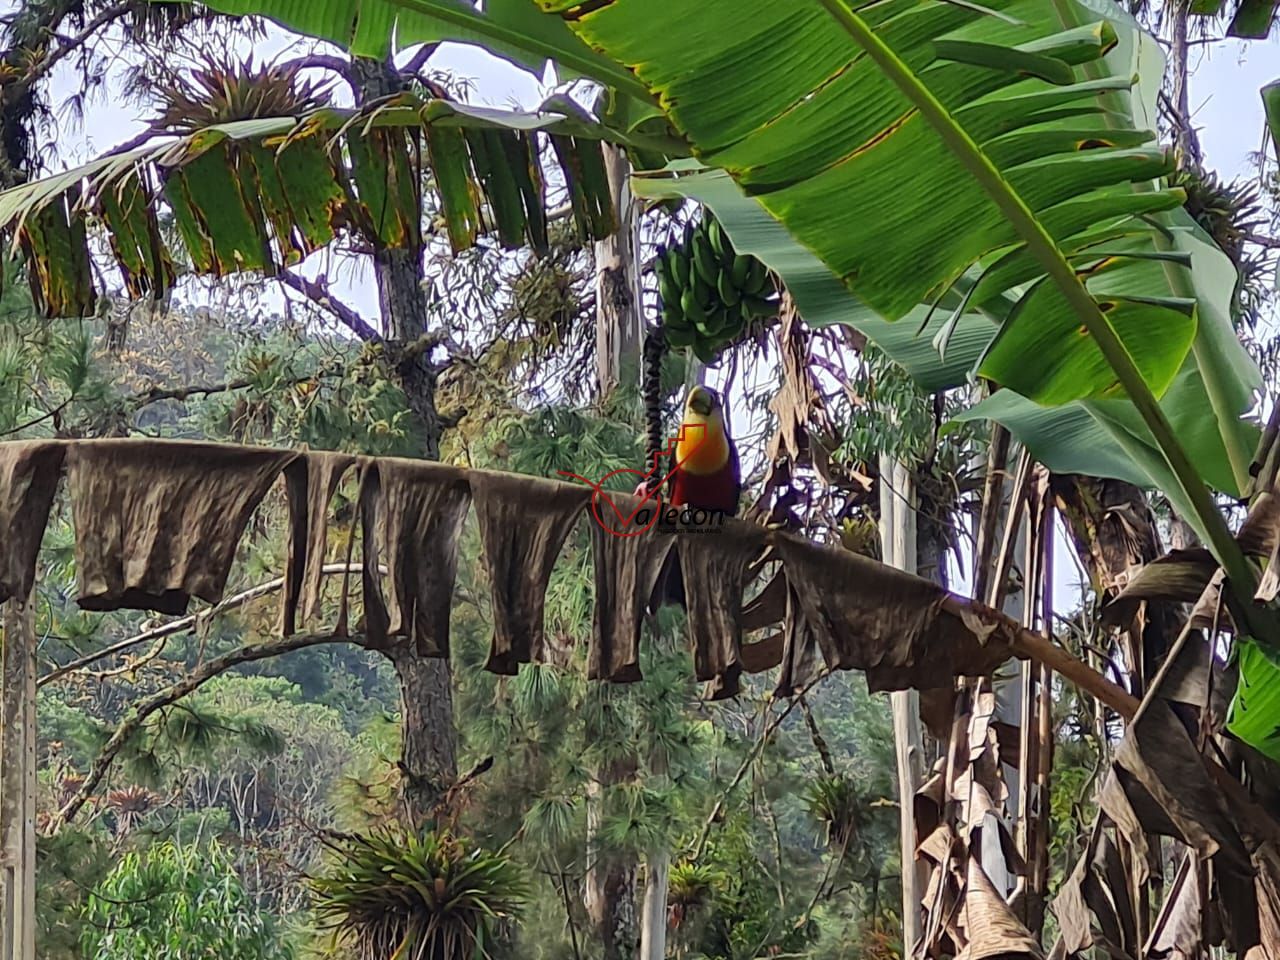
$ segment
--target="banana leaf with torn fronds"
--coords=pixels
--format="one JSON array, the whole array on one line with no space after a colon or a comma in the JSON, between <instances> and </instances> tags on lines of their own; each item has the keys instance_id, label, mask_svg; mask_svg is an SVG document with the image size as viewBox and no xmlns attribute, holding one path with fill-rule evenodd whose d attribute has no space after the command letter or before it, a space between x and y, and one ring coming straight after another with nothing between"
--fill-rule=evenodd
<instances>
[{"instance_id":1,"label":"banana leaf with torn fronds","mask_svg":"<svg viewBox=\"0 0 1280 960\"><path fill-rule=\"evenodd\" d=\"M91 314L97 293L88 263L89 222L101 223L130 295L162 295L173 285L180 263L187 260L194 271L219 276L250 269L270 275L301 260L342 233L353 233L376 249L421 249L427 235L443 233L456 251L471 246L481 234L495 233L504 245L545 248L548 236L542 164L558 157L583 241L598 240L613 230L613 212L602 160L601 139L630 140L588 120L551 111L516 112L404 95L361 111L327 108L301 115L222 123L95 160L74 169L0 193L0 230L24 248L38 305L48 314ZM424 223L423 174L429 173L441 224ZM182 243L180 250L166 248L160 224L170 216Z\"/></svg>"}]
</instances>

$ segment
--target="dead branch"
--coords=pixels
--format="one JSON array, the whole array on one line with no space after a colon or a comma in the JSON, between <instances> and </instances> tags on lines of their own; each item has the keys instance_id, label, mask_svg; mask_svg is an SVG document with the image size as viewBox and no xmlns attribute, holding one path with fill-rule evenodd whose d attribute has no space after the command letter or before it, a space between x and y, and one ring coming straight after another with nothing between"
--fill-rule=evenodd
<instances>
[{"instance_id":1,"label":"dead branch","mask_svg":"<svg viewBox=\"0 0 1280 960\"><path fill-rule=\"evenodd\" d=\"M229 392L253 387L257 381L245 378L209 385L188 385L171 388L154 387L136 394L128 398L128 402L137 409L152 403L168 400L185 400L194 396L206 396L218 393ZM337 371L331 368L318 370L313 374L276 382L275 387L288 387L310 382L328 376L334 375Z\"/></svg>"},{"instance_id":2,"label":"dead branch","mask_svg":"<svg viewBox=\"0 0 1280 960\"><path fill-rule=\"evenodd\" d=\"M311 280L292 271L284 270L278 274L278 279L287 286L302 294L314 303L327 311L365 342L382 342L382 336L351 307L335 298L331 292L327 281L322 277L317 280Z\"/></svg>"},{"instance_id":3,"label":"dead branch","mask_svg":"<svg viewBox=\"0 0 1280 960\"><path fill-rule=\"evenodd\" d=\"M280 577L255 586L224 600L210 609L182 617L133 636L57 668L37 680L37 687L41 687L95 662L146 642L161 639L190 630L220 614L243 606L255 600L281 589L284 584L284 578ZM322 566L322 574L358 573L363 569L359 564L333 563Z\"/></svg>"},{"instance_id":4,"label":"dead branch","mask_svg":"<svg viewBox=\"0 0 1280 960\"><path fill-rule=\"evenodd\" d=\"M95 760L87 777L74 794L51 819L47 829L49 835L54 834L77 814L103 779L118 754L152 714L190 694L210 680L231 668L240 664L269 658L307 647L330 643L349 642L360 643L359 635L341 636L327 634L299 634L248 645L209 661L191 671L182 679L133 706Z\"/></svg>"},{"instance_id":5,"label":"dead branch","mask_svg":"<svg viewBox=\"0 0 1280 960\"><path fill-rule=\"evenodd\" d=\"M294 69L316 69L327 70L337 74L350 85L353 85L353 77L350 63L340 57L316 53L295 57L280 64L276 67L283 71Z\"/></svg>"},{"instance_id":6,"label":"dead branch","mask_svg":"<svg viewBox=\"0 0 1280 960\"><path fill-rule=\"evenodd\" d=\"M404 75L413 76L419 73L439 47L439 42L423 44L400 71Z\"/></svg>"}]
</instances>

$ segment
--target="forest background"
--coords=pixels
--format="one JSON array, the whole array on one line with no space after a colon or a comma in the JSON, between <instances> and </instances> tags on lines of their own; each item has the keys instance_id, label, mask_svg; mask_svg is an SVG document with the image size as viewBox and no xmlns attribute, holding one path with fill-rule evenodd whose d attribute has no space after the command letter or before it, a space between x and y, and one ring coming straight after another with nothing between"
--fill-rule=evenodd
<instances>
[{"instance_id":1,"label":"forest background","mask_svg":"<svg viewBox=\"0 0 1280 960\"><path fill-rule=\"evenodd\" d=\"M454 764L465 784L447 807L448 830L515 867L508 890L521 919L498 924L490 956L622 957L641 926L648 866L660 850L673 863L662 911L672 956L744 960L760 956L824 958L901 955L896 785L889 709L856 675L827 678L784 717L763 677L728 705L700 702L675 618L659 623L641 684L620 688L586 684L579 659L590 624L589 559L581 530L554 577L547 621L566 652L567 667L528 666L510 680L483 673L489 614L475 531L468 531L455 608L451 693ZM234 665L195 693L153 711L120 748L107 780L73 820L40 842L40 957L134 958L168 946L172 956L308 957L334 949L322 915L325 881L350 866L349 835L387 828L403 818L403 679L393 658L351 644L319 644L268 660ZM289 280L191 278L154 311L105 300L95 322L41 322L22 278L10 264L0 306L0 431L7 437L124 435L213 439L416 456L424 447L421 419L374 349L351 332L358 318L379 326L375 274L360 248L327 250ZM422 268L431 319L448 337L438 348L442 459L541 475L635 465L643 454L644 407L636 385L597 390L596 261L561 220L549 256L512 255L486 243L459 255L436 243ZM39 692L41 806L52 813L83 790L86 773L134 706L194 669L269 633L276 607L255 591L281 570L284 503L277 496L262 510L227 592L241 601L170 634L144 615L77 612L69 516L61 504L42 551L37 627L45 679ZM806 348L821 368L831 477L805 466L801 522L874 554L880 456L908 461L927 500L921 536L957 589L965 589L984 440L971 430L940 431L957 397L925 395L856 336L806 331ZM134 24L67 3L56 27L73 40L39 81L26 174L61 169L127 140L188 95L196 72L216 68L260 78L236 59L295 61L289 92L351 100L331 50L250 23ZM1231 219L1246 224L1254 309L1241 316L1241 332L1276 395L1274 166L1259 168L1264 123L1254 91L1268 80L1278 41L1217 46L1211 22L1191 58L1193 123L1172 114L1167 135L1193 128ZM1092 705L1059 690L1052 860L1055 879L1070 868L1093 810L1088 788L1100 754ZM751 481L765 481L765 446L778 426L769 406L778 384L780 326L768 323L734 346L705 377L732 396ZM406 74L464 100L534 105L552 91L493 57L450 46L401 57ZM1064 531L1059 537L1062 629L1067 637L1088 636L1095 599ZM696 210L664 208L646 214L644 255L677 234ZM20 63L23 18L47 16L55 0L30 0L6 12L7 64ZM663 375L669 423L691 371L673 355ZM602 910L590 887L603 873L610 902ZM618 936L609 923L628 915L637 932ZM1155 30L1168 32L1163 10L1145 10Z\"/></svg>"}]
</instances>

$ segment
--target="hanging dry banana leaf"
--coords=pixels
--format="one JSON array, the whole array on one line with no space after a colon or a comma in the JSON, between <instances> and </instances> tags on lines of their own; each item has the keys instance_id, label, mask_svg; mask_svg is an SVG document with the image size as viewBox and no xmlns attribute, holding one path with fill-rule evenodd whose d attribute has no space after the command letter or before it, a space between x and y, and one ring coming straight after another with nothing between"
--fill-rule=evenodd
<instances>
[{"instance_id":1,"label":"hanging dry banana leaf","mask_svg":"<svg viewBox=\"0 0 1280 960\"><path fill-rule=\"evenodd\" d=\"M796 591L783 581L786 592L786 603L782 641L781 669L774 693L776 697L788 697L809 685L825 668L817 638L808 618L804 617Z\"/></svg>"},{"instance_id":2,"label":"hanging dry banana leaf","mask_svg":"<svg viewBox=\"0 0 1280 960\"><path fill-rule=\"evenodd\" d=\"M24 441L0 445L0 530L6 531L3 555L0 559L0 602L16 597L25 599L33 588L38 554L61 473L66 447L55 441Z\"/></svg>"},{"instance_id":3,"label":"hanging dry banana leaf","mask_svg":"<svg viewBox=\"0 0 1280 960\"><path fill-rule=\"evenodd\" d=\"M220 602L234 556L251 514L281 471L299 455L295 451L182 441L89 440L69 444L65 457L76 537L75 553L79 588L78 604L85 610L145 609L172 615L183 614L193 595L210 603Z\"/></svg>"},{"instance_id":4,"label":"hanging dry banana leaf","mask_svg":"<svg viewBox=\"0 0 1280 960\"><path fill-rule=\"evenodd\" d=\"M971 855L968 864L966 886L957 924L963 929L966 942L956 956L956 960L972 960L1032 958L1041 960L1043 954L1036 939L1013 913L1003 896L996 890L977 858Z\"/></svg>"},{"instance_id":5,"label":"hanging dry banana leaf","mask_svg":"<svg viewBox=\"0 0 1280 960\"><path fill-rule=\"evenodd\" d=\"M360 501L364 550L364 603L367 635L374 646L392 636L409 637L421 656L448 657L449 648L449 623L456 572L458 542L472 495L465 470L432 462L395 458L366 459L362 466ZM384 599L379 563L385 552L387 594Z\"/></svg>"},{"instance_id":6,"label":"hanging dry banana leaf","mask_svg":"<svg viewBox=\"0 0 1280 960\"><path fill-rule=\"evenodd\" d=\"M1201 872L1195 855L1189 851L1183 856L1173 882L1169 888L1143 952L1144 956L1156 956L1169 960L1198 960L1203 954L1203 918L1207 909L1201 898Z\"/></svg>"},{"instance_id":7,"label":"hanging dry banana leaf","mask_svg":"<svg viewBox=\"0 0 1280 960\"><path fill-rule=\"evenodd\" d=\"M591 523L591 532L594 567L595 600L592 641L588 658L588 678L630 682L640 679L639 651L640 633L646 604L673 544L672 537L656 530L650 535L621 537L605 531L598 523ZM634 509L629 503L636 498L614 497L623 510Z\"/></svg>"},{"instance_id":8,"label":"hanging dry banana leaf","mask_svg":"<svg viewBox=\"0 0 1280 960\"><path fill-rule=\"evenodd\" d=\"M741 669L742 609L748 566L760 549L761 534L749 524L731 524L724 526L685 529L677 544L683 580L689 638L693 649L696 679L710 683L708 698L714 700L737 696Z\"/></svg>"},{"instance_id":9,"label":"hanging dry banana leaf","mask_svg":"<svg viewBox=\"0 0 1280 960\"><path fill-rule=\"evenodd\" d=\"M950 686L956 676L988 674L1013 654L1006 644L993 640L984 645L961 619L943 610L946 591L936 585L848 551L828 549L793 535L778 533L773 538L808 625L812 629L829 668L864 670L870 691Z\"/></svg>"},{"instance_id":10,"label":"hanging dry banana leaf","mask_svg":"<svg viewBox=\"0 0 1280 960\"><path fill-rule=\"evenodd\" d=\"M1059 923L1060 937L1066 956L1077 956L1094 947L1102 948L1113 960L1130 960L1137 955L1138 943L1128 876L1118 850L1106 833L1101 817L1095 820L1087 847L1072 873L1063 884L1051 908ZM1135 858L1141 855L1135 850Z\"/></svg>"},{"instance_id":11,"label":"hanging dry banana leaf","mask_svg":"<svg viewBox=\"0 0 1280 960\"><path fill-rule=\"evenodd\" d=\"M1145 833L1172 836L1196 850L1201 857L1214 856L1219 867L1245 875L1252 875L1249 857L1219 788L1212 782L1201 757L1184 726L1164 700L1154 697L1147 700L1140 715L1131 723L1116 750L1114 764L1102 795L1102 808L1115 821L1140 857L1146 846Z\"/></svg>"},{"instance_id":12,"label":"hanging dry banana leaf","mask_svg":"<svg viewBox=\"0 0 1280 960\"><path fill-rule=\"evenodd\" d=\"M537 478L472 470L470 477L491 591L494 634L486 669L496 673L515 675L519 664L545 660L544 619L545 595L553 567L567 537L579 519L590 497L590 489Z\"/></svg>"},{"instance_id":13,"label":"hanging dry banana leaf","mask_svg":"<svg viewBox=\"0 0 1280 960\"><path fill-rule=\"evenodd\" d=\"M285 637L295 632L299 612L305 626L312 625L319 615L325 557L328 540L329 506L344 475L356 462L356 457L345 454L319 451L306 453L285 470L289 515L289 540L280 618L280 632Z\"/></svg>"}]
</instances>

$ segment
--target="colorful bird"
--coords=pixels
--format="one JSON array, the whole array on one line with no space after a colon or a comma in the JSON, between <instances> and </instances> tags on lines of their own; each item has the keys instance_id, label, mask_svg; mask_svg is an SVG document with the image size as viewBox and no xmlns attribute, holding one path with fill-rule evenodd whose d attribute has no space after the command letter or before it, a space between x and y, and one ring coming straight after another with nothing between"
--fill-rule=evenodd
<instances>
[{"instance_id":1,"label":"colorful bird","mask_svg":"<svg viewBox=\"0 0 1280 960\"><path fill-rule=\"evenodd\" d=\"M726 428L721 400L715 391L702 386L695 386L689 392L681 426L672 460L669 466L668 499L672 506L687 506L697 509L721 511L731 516L736 514L741 491L741 470L736 447Z\"/></svg>"},{"instance_id":2,"label":"colorful bird","mask_svg":"<svg viewBox=\"0 0 1280 960\"><path fill-rule=\"evenodd\" d=\"M668 467L667 503L673 507L719 512L729 516L736 516L741 492L741 470L737 449L726 428L721 399L714 390L696 385L689 391L682 422ZM651 612L666 604L684 607L685 599L682 571L675 552L669 555L659 576L650 603Z\"/></svg>"}]
</instances>

